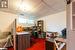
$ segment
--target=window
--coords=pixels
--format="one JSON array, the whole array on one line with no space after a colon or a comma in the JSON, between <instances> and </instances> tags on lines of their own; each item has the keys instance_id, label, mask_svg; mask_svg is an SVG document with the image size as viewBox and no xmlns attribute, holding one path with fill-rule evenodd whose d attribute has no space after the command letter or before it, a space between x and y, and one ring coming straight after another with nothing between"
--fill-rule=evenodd
<instances>
[{"instance_id":1,"label":"window","mask_svg":"<svg viewBox=\"0 0 75 50\"><path fill-rule=\"evenodd\" d=\"M34 24L34 20L30 19L25 19L21 17L19 17L18 20L19 23L30 24Z\"/></svg>"}]
</instances>

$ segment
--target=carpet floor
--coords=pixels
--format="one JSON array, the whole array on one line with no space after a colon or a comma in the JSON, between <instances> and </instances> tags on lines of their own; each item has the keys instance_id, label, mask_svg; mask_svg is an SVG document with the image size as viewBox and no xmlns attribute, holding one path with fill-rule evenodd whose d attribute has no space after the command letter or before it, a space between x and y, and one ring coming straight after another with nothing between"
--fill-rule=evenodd
<instances>
[{"instance_id":1,"label":"carpet floor","mask_svg":"<svg viewBox=\"0 0 75 50\"><path fill-rule=\"evenodd\" d=\"M45 40L41 39L38 39L36 43L32 46L31 47L26 49L27 50L46 50L45 47ZM9 47L11 48L8 48L8 50L14 50L13 47Z\"/></svg>"},{"instance_id":2,"label":"carpet floor","mask_svg":"<svg viewBox=\"0 0 75 50\"><path fill-rule=\"evenodd\" d=\"M46 50L45 47L45 40L41 39L38 39L36 43L31 47L26 50Z\"/></svg>"}]
</instances>

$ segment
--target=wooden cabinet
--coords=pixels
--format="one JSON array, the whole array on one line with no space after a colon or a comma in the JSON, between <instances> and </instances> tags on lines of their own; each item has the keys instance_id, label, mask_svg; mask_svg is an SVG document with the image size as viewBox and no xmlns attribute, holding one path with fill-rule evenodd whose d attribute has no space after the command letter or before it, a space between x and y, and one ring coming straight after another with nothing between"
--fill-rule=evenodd
<instances>
[{"instance_id":1,"label":"wooden cabinet","mask_svg":"<svg viewBox=\"0 0 75 50\"><path fill-rule=\"evenodd\" d=\"M67 48L66 46L67 50L74 50L75 49L74 45L75 46L74 42L75 44L75 0L71 0L71 3L66 5L66 8L67 12L66 10L67 18Z\"/></svg>"},{"instance_id":2,"label":"wooden cabinet","mask_svg":"<svg viewBox=\"0 0 75 50\"><path fill-rule=\"evenodd\" d=\"M72 22L71 20L72 26L72 30L75 30L75 1L73 2L72 3L72 19L71 17Z\"/></svg>"},{"instance_id":3,"label":"wooden cabinet","mask_svg":"<svg viewBox=\"0 0 75 50\"><path fill-rule=\"evenodd\" d=\"M27 50L25 49L30 47L30 33L28 32L16 32L16 27L17 23L16 22L16 18L11 25L11 30L13 37L13 46L14 50Z\"/></svg>"},{"instance_id":4,"label":"wooden cabinet","mask_svg":"<svg viewBox=\"0 0 75 50\"><path fill-rule=\"evenodd\" d=\"M30 35L28 34L19 34L21 35L17 35L16 38L16 50L25 50L30 47Z\"/></svg>"},{"instance_id":5,"label":"wooden cabinet","mask_svg":"<svg viewBox=\"0 0 75 50\"><path fill-rule=\"evenodd\" d=\"M71 3L67 5L67 27L69 27L69 29L74 31L75 29L75 1L72 1Z\"/></svg>"}]
</instances>

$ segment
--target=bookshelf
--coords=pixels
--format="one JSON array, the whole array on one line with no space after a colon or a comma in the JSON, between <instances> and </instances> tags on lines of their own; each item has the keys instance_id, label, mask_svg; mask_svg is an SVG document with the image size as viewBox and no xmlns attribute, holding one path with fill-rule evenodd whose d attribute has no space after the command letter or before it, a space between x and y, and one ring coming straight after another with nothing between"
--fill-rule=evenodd
<instances>
[{"instance_id":1,"label":"bookshelf","mask_svg":"<svg viewBox=\"0 0 75 50\"><path fill-rule=\"evenodd\" d=\"M43 20L39 20L38 22L37 20L37 31L43 31L44 30L43 27Z\"/></svg>"}]
</instances>

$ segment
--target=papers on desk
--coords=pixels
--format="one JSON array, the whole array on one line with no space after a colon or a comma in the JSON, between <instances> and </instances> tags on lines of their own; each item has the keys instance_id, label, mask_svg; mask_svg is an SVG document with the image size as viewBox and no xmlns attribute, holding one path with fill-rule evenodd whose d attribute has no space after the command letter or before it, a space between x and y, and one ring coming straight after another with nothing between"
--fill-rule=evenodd
<instances>
[{"instance_id":1,"label":"papers on desk","mask_svg":"<svg viewBox=\"0 0 75 50\"><path fill-rule=\"evenodd\" d=\"M62 38L55 38L56 41L65 42L66 44L66 39Z\"/></svg>"}]
</instances>

